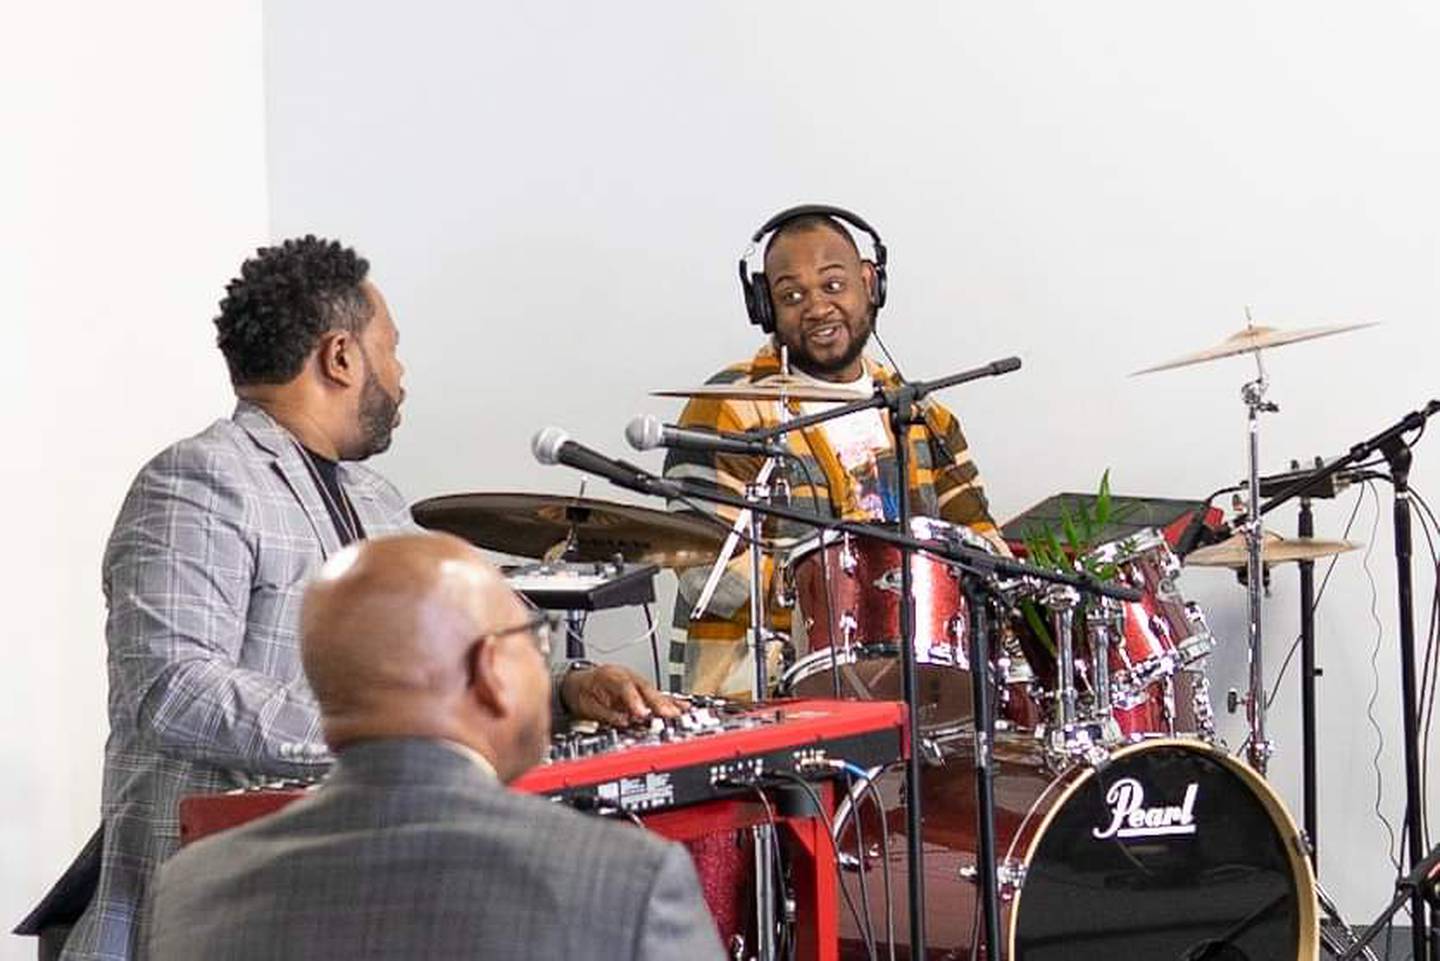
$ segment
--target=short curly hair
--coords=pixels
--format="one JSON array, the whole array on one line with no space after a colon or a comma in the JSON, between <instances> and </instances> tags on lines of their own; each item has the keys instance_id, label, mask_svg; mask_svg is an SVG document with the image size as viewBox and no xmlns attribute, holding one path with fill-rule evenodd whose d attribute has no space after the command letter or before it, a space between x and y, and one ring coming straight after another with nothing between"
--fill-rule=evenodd
<instances>
[{"instance_id":1,"label":"short curly hair","mask_svg":"<svg viewBox=\"0 0 1440 961\"><path fill-rule=\"evenodd\" d=\"M255 256L243 262L239 276L229 282L215 322L218 345L227 362L233 386L287 383L299 373L306 359L324 333L333 329L362 330L369 321L373 309L361 286L370 270L368 262L336 241L309 236L258 249Z\"/></svg>"},{"instance_id":2,"label":"short curly hair","mask_svg":"<svg viewBox=\"0 0 1440 961\"><path fill-rule=\"evenodd\" d=\"M863 257L853 236L836 218L825 214L804 214L782 222L771 234L765 245L763 257L767 257L776 243L781 237L818 230L829 230L839 236L855 253L858 259Z\"/></svg>"}]
</instances>

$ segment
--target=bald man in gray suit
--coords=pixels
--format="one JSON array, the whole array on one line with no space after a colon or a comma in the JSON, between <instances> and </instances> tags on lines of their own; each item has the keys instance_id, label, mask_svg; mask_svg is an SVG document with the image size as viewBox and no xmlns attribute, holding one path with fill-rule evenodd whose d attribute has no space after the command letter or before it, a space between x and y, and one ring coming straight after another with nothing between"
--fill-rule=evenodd
<instances>
[{"instance_id":1,"label":"bald man in gray suit","mask_svg":"<svg viewBox=\"0 0 1440 961\"><path fill-rule=\"evenodd\" d=\"M325 738L338 759L333 775L313 795L276 814L185 848L160 870L147 929L150 956L157 961L249 959L672 959L720 961L724 954L685 849L629 825L599 821L503 786L539 760L548 744L550 677L546 667L547 622L528 609L471 546L444 535L402 535L354 545L330 560L307 592L301 617L304 669L320 705Z\"/></svg>"}]
</instances>

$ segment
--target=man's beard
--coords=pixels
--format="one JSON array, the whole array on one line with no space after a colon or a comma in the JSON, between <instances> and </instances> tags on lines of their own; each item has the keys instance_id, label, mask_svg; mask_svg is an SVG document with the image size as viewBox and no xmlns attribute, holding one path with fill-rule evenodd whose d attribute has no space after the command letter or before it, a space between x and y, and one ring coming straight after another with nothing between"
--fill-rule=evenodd
<instances>
[{"instance_id":1,"label":"man's beard","mask_svg":"<svg viewBox=\"0 0 1440 961\"><path fill-rule=\"evenodd\" d=\"M390 445L400 403L398 399L390 396L381 385L372 368L367 365L367 371L359 402L359 423L361 434L361 450L356 460L362 460L385 451Z\"/></svg>"},{"instance_id":2,"label":"man's beard","mask_svg":"<svg viewBox=\"0 0 1440 961\"><path fill-rule=\"evenodd\" d=\"M857 336L853 337L843 354L835 358L822 361L811 354L806 347L803 335L798 339L798 344L785 344L789 349L789 358L792 365L797 366L806 373L816 376L838 373L844 370L859 358L867 345L873 330L873 324L868 318Z\"/></svg>"}]
</instances>

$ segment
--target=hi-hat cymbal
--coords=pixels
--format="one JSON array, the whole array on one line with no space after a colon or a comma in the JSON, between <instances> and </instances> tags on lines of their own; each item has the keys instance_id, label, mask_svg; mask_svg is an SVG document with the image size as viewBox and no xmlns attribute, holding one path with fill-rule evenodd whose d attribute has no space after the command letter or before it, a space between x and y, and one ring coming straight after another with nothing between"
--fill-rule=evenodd
<instances>
[{"instance_id":1,"label":"hi-hat cymbal","mask_svg":"<svg viewBox=\"0 0 1440 961\"><path fill-rule=\"evenodd\" d=\"M814 381L789 375L777 374L752 383L710 384L689 388L657 390L651 392L651 396L732 400L780 401L785 400L831 402L847 402L856 400L861 396L852 390L816 384Z\"/></svg>"},{"instance_id":2,"label":"hi-hat cymbal","mask_svg":"<svg viewBox=\"0 0 1440 961\"><path fill-rule=\"evenodd\" d=\"M1266 531L1262 539L1262 563L1271 564L1311 560L1357 550L1363 544L1347 541L1318 540L1306 537L1287 538L1273 531ZM1195 550L1185 557L1184 562L1187 566L1206 567L1245 568L1248 563L1248 547L1243 532L1221 542Z\"/></svg>"},{"instance_id":3,"label":"hi-hat cymbal","mask_svg":"<svg viewBox=\"0 0 1440 961\"><path fill-rule=\"evenodd\" d=\"M1262 326L1250 326L1227 338L1219 344L1157 365L1132 372L1132 376L1202 363L1222 358L1292 344L1377 325L1373 322L1313 327L1288 330Z\"/></svg>"},{"instance_id":4,"label":"hi-hat cymbal","mask_svg":"<svg viewBox=\"0 0 1440 961\"><path fill-rule=\"evenodd\" d=\"M540 558L566 542L573 532L575 556L584 561L610 560L619 553L626 561L670 567L685 567L714 562L726 535L724 527L686 515L594 499L531 493L463 493L430 498L416 503L411 512L422 527L452 533L480 547L518 556Z\"/></svg>"}]
</instances>

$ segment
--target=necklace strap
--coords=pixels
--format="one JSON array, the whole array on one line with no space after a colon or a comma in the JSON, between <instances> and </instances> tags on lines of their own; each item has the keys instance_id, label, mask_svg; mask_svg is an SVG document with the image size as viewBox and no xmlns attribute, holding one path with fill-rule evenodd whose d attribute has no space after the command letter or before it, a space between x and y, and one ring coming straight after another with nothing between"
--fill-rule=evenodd
<instances>
[{"instance_id":1,"label":"necklace strap","mask_svg":"<svg viewBox=\"0 0 1440 961\"><path fill-rule=\"evenodd\" d=\"M360 539L360 527L358 515L337 477L336 490L339 496L339 504L332 495L310 451L299 443L294 443L329 512L340 528L340 533L346 545Z\"/></svg>"}]
</instances>

